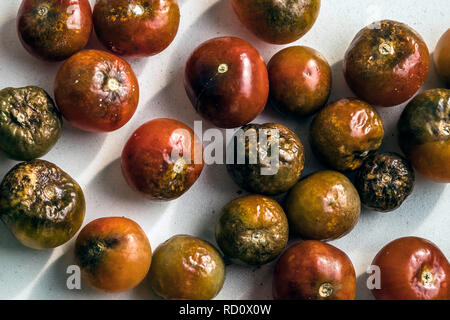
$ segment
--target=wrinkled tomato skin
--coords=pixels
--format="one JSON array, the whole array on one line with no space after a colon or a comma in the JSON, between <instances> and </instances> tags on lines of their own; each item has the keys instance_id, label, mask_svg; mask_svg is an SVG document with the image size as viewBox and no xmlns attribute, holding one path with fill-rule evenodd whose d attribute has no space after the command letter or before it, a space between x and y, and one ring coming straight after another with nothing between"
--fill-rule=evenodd
<instances>
[{"instance_id":1,"label":"wrinkled tomato skin","mask_svg":"<svg viewBox=\"0 0 450 320\"><path fill-rule=\"evenodd\" d=\"M275 268L273 282L273 297L277 300L354 300L356 289L356 277L354 268L352 263L348 256L341 250L329 244L314 240L310 240L294 244L285 251L278 261Z\"/></svg>"},{"instance_id":2,"label":"wrinkled tomato skin","mask_svg":"<svg viewBox=\"0 0 450 320\"><path fill-rule=\"evenodd\" d=\"M23 0L19 9L17 17L17 28L20 41L29 53L41 59L48 61L60 61L68 58L85 47L89 40L93 27L91 7L88 0Z\"/></svg>"},{"instance_id":3,"label":"wrinkled tomato skin","mask_svg":"<svg viewBox=\"0 0 450 320\"><path fill-rule=\"evenodd\" d=\"M139 87L137 78L130 65L124 60L108 52L96 50L83 50L70 58L63 64L58 72L55 82L55 97L57 105L64 118L74 126L85 131L98 132L109 132L117 130L126 124L133 116L137 108L139 100Z\"/></svg>"},{"instance_id":4,"label":"wrinkled tomato skin","mask_svg":"<svg viewBox=\"0 0 450 320\"><path fill-rule=\"evenodd\" d=\"M93 15L95 31L100 41L111 51L118 55L130 57L143 57L155 55L161 52L171 44L177 33L180 20L180 12L178 4L176 0L100 0L95 4ZM129 10L130 7L134 9Z\"/></svg>"},{"instance_id":5,"label":"wrinkled tomato skin","mask_svg":"<svg viewBox=\"0 0 450 320\"><path fill-rule=\"evenodd\" d=\"M401 116L398 124L399 138L399 144L402 150L411 162L414 168L427 178L438 183L450 183L450 133L448 129L450 114L450 89L432 89L423 92L410 101L404 110Z\"/></svg>"},{"instance_id":6,"label":"wrinkled tomato skin","mask_svg":"<svg viewBox=\"0 0 450 320\"><path fill-rule=\"evenodd\" d=\"M122 153L122 171L127 182L134 190L153 200L173 200L184 194L198 179L203 169L202 146L192 129L181 122L171 119L162 118L149 121L137 129L132 135L125 146ZM171 159L173 152L182 157L175 162ZM183 157L189 158L190 163L186 162Z\"/></svg>"},{"instance_id":7,"label":"wrinkled tomato skin","mask_svg":"<svg viewBox=\"0 0 450 320\"><path fill-rule=\"evenodd\" d=\"M448 29L442 36L438 42L437 46L433 55L435 67L437 72L446 85L447 88L450 88L450 29Z\"/></svg>"},{"instance_id":8,"label":"wrinkled tomato skin","mask_svg":"<svg viewBox=\"0 0 450 320\"><path fill-rule=\"evenodd\" d=\"M325 58L317 51L308 47L294 46L282 50L272 57L268 65L269 80L270 86L270 99L277 108L283 112L301 117L311 115L326 104L331 92L331 86L332 80L331 73L331 69Z\"/></svg>"},{"instance_id":9,"label":"wrinkled tomato skin","mask_svg":"<svg viewBox=\"0 0 450 320\"><path fill-rule=\"evenodd\" d=\"M321 0L233 0L232 3L234 10L241 22L254 34L261 39L269 43L282 45L296 41L309 31L315 22L319 14L321 4Z\"/></svg>"},{"instance_id":10,"label":"wrinkled tomato skin","mask_svg":"<svg viewBox=\"0 0 450 320\"><path fill-rule=\"evenodd\" d=\"M99 290L107 292L121 292L129 290L135 287L144 279L148 272L151 264L152 256L152 250L148 239L145 233L137 223L129 219L122 217L109 217L95 220L86 225L81 231L76 241L75 248L75 253L77 264L81 267L83 278L91 286Z\"/></svg>"},{"instance_id":11,"label":"wrinkled tomato skin","mask_svg":"<svg viewBox=\"0 0 450 320\"><path fill-rule=\"evenodd\" d=\"M359 98L377 106L388 107L399 105L412 97L423 84L429 71L430 57L426 44L420 35L410 27L402 23L389 20L383 20L372 24L362 29L356 36L345 54L344 65L344 75L349 86Z\"/></svg>"},{"instance_id":12,"label":"wrinkled tomato skin","mask_svg":"<svg viewBox=\"0 0 450 320\"><path fill-rule=\"evenodd\" d=\"M267 102L269 91L269 85L267 68L259 52L249 43L241 39L233 37L222 37L212 39L202 44L192 53L187 62L185 72L185 88L189 98L197 112L217 126L223 128L233 128L242 126L248 123L261 113Z\"/></svg>"},{"instance_id":13,"label":"wrinkled tomato skin","mask_svg":"<svg viewBox=\"0 0 450 320\"><path fill-rule=\"evenodd\" d=\"M377 300L450 300L450 266L448 261L439 248L428 240L416 237L405 237L393 241L382 248L373 260L372 265L380 267L380 289L372 289L372 293ZM425 275L432 275L426 279Z\"/></svg>"}]
</instances>

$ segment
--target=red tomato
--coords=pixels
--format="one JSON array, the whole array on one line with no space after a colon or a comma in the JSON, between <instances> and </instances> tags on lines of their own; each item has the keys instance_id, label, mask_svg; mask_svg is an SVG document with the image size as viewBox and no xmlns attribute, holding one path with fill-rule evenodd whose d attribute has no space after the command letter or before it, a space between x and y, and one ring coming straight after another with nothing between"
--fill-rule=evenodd
<instances>
[{"instance_id":1,"label":"red tomato","mask_svg":"<svg viewBox=\"0 0 450 320\"><path fill-rule=\"evenodd\" d=\"M274 299L281 300L351 300L355 299L356 283L355 271L351 261L345 253L332 245L320 241L312 240L296 243L286 250L277 263L274 274L273 283L273 293Z\"/></svg>"},{"instance_id":2,"label":"red tomato","mask_svg":"<svg viewBox=\"0 0 450 320\"><path fill-rule=\"evenodd\" d=\"M134 132L126 144L122 154L122 170L128 184L135 190L154 200L171 200L179 197L191 187L199 177L203 168L203 149L198 139L190 128L181 122L171 119L155 119L144 124Z\"/></svg>"},{"instance_id":3,"label":"red tomato","mask_svg":"<svg viewBox=\"0 0 450 320\"><path fill-rule=\"evenodd\" d=\"M429 241L418 237L405 237L393 241L380 250L371 264L379 267L381 280L380 289L373 289L372 292L376 299L381 300L450 300L450 266L448 261L438 247Z\"/></svg>"},{"instance_id":4,"label":"red tomato","mask_svg":"<svg viewBox=\"0 0 450 320\"><path fill-rule=\"evenodd\" d=\"M202 116L210 121L216 126L224 128L233 128L242 126L248 123L261 113L267 102L269 91L269 84L267 68L262 58L257 50L247 42L241 39L232 37L222 37L210 40L202 44L192 53L187 62L185 72L185 85L186 91L194 107Z\"/></svg>"},{"instance_id":5,"label":"red tomato","mask_svg":"<svg viewBox=\"0 0 450 320\"><path fill-rule=\"evenodd\" d=\"M124 60L108 52L96 50L84 50L72 56L62 65L57 75L55 83L55 96L58 107L65 119L76 127L87 131L100 132L107 132L117 130L126 124L134 114L138 105L139 97L139 88L138 81L130 65Z\"/></svg>"},{"instance_id":6,"label":"red tomato","mask_svg":"<svg viewBox=\"0 0 450 320\"><path fill-rule=\"evenodd\" d=\"M180 11L176 0L97 0L93 14L95 30L100 41L110 50L117 54L125 56L135 56L139 57L155 55L167 48L174 39L178 30L180 19Z\"/></svg>"}]
</instances>

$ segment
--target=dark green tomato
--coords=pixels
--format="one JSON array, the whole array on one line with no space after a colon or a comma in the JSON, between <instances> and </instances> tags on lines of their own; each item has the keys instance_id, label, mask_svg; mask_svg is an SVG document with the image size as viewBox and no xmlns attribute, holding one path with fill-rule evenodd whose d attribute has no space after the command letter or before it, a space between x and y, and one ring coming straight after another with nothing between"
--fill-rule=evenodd
<instances>
[{"instance_id":1,"label":"dark green tomato","mask_svg":"<svg viewBox=\"0 0 450 320\"><path fill-rule=\"evenodd\" d=\"M416 170L429 179L437 182L450 183L450 89L432 89L424 92L416 96L407 106L404 110L401 116L398 124L399 136L399 143L401 148Z\"/></svg>"},{"instance_id":2,"label":"dark green tomato","mask_svg":"<svg viewBox=\"0 0 450 320\"><path fill-rule=\"evenodd\" d=\"M349 86L358 97L374 105L386 107L394 106L403 103L413 96L421 86L425 80L429 70L430 60L429 52L425 42L417 32L403 23L389 20L375 22L361 30L355 37L346 53L344 61L344 75Z\"/></svg>"},{"instance_id":3,"label":"dark green tomato","mask_svg":"<svg viewBox=\"0 0 450 320\"><path fill-rule=\"evenodd\" d=\"M212 299L221 291L225 278L225 265L219 252L209 243L198 238L186 235L178 235L171 238L159 246L155 251L153 255L151 267L149 273L149 278L150 284L154 292L163 298L173 300L207 300Z\"/></svg>"},{"instance_id":4,"label":"dark green tomato","mask_svg":"<svg viewBox=\"0 0 450 320\"><path fill-rule=\"evenodd\" d=\"M241 187L250 192L267 195L276 195L288 191L299 179L303 170L305 158L303 145L295 133L283 125L274 123L267 123L265 124L250 124L243 127L237 133L228 148L234 148L234 159L233 164L227 164L228 171L234 181ZM267 140L261 140L261 132L267 134ZM277 154L272 154L273 147ZM278 139L276 135L272 133L278 133Z\"/></svg>"},{"instance_id":5,"label":"dark green tomato","mask_svg":"<svg viewBox=\"0 0 450 320\"><path fill-rule=\"evenodd\" d=\"M16 160L31 160L45 155L55 144L61 135L62 123L62 118L53 101L49 95L42 89L33 86L22 88L6 88L0 91L0 148L10 157Z\"/></svg>"},{"instance_id":6,"label":"dark green tomato","mask_svg":"<svg viewBox=\"0 0 450 320\"><path fill-rule=\"evenodd\" d=\"M394 210L400 206L411 193L414 187L415 175L412 167L408 161L396 153L381 153L369 156L358 170L355 180L355 186L359 193L361 201L367 207L377 211L386 212Z\"/></svg>"},{"instance_id":7,"label":"dark green tomato","mask_svg":"<svg viewBox=\"0 0 450 320\"><path fill-rule=\"evenodd\" d=\"M49 162L38 159L18 164L7 173L0 186L0 218L17 239L24 245L36 249L46 249L58 247L71 239L80 228L84 219L85 211L85 200L82 190L75 180L57 166Z\"/></svg>"},{"instance_id":8,"label":"dark green tomato","mask_svg":"<svg viewBox=\"0 0 450 320\"><path fill-rule=\"evenodd\" d=\"M317 19L320 10L321 0L232 0L234 10L242 23L252 32L261 39L267 42L275 44L286 44L296 41L309 31Z\"/></svg>"},{"instance_id":9,"label":"dark green tomato","mask_svg":"<svg viewBox=\"0 0 450 320\"><path fill-rule=\"evenodd\" d=\"M58 61L65 60L84 47L88 42L93 27L91 7L88 0L23 0L19 9L17 17L17 27L20 40L27 51L33 55L41 59L51 61Z\"/></svg>"},{"instance_id":10,"label":"dark green tomato","mask_svg":"<svg viewBox=\"0 0 450 320\"><path fill-rule=\"evenodd\" d=\"M262 265L273 260L282 252L288 241L288 224L286 216L280 205L274 199L259 195L251 195L236 199L227 204L222 210L222 214L216 226L216 239L219 246L227 257L239 260L251 265Z\"/></svg>"}]
</instances>

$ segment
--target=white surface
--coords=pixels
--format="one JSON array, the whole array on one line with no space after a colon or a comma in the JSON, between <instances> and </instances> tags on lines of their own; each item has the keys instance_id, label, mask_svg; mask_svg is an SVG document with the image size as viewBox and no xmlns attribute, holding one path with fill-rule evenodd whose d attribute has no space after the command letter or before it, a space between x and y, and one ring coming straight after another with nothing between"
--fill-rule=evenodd
<instances>
[{"instance_id":1,"label":"white surface","mask_svg":"<svg viewBox=\"0 0 450 320\"><path fill-rule=\"evenodd\" d=\"M243 28L235 16L229 0L179 0L182 16L180 30L173 44L159 56L130 61L139 79L141 90L140 104L136 115L123 129L110 134L88 134L72 128L66 122L62 137L54 149L43 158L55 163L74 177L84 189L87 202L86 223L103 216L126 216L138 222L147 233L153 248L173 235L182 233L199 236L214 243L214 229L216 218L223 205L238 196L238 187L231 181L224 166L216 165L206 167L201 177L191 190L177 201L166 203L152 203L132 192L122 178L118 159L124 144L133 131L143 122L158 117L172 117L192 126L195 119L199 119L184 92L182 76L186 59L192 50L201 43L213 37L229 35L242 37L257 47L267 62L282 47L263 43ZM333 69L333 89L331 101L352 95L345 83L341 71L344 52L356 33L364 26L376 20L387 18L407 23L421 34L432 52L440 35L449 27L450 0L423 1L403 0L323 0L320 15L312 30L295 44L311 46L324 54ZM365 286L365 271L380 248L395 238L412 235L424 237L434 242L449 256L450 252L450 187L429 182L418 174L415 190L399 210L388 214L381 214L364 210L359 223L350 234L332 244L345 251L353 261L358 277L357 299L373 298ZM146 282L131 292L119 294L104 294L91 290L84 283L81 291L69 291L66 287L66 267L73 263L73 241L52 251L36 251L23 247L13 238L5 227L0 225L0 299L146 299L154 297ZM20 0L2 0L0 6L0 88L11 86L39 85L52 94L55 74L60 64L44 63L28 55L19 43L15 28L15 18ZM227 268L226 282L218 298L223 299L270 299L273 263L258 269L232 265ZM300 123L287 119L268 108L255 122L280 122L295 130L305 144L307 160L304 175L321 168L311 154L307 137L309 120ZM398 151L395 134L395 127L402 107L379 110L385 122L386 136L382 150ZM432 69L422 90L441 86ZM0 155L0 176L4 174L16 163ZM92 38L89 48L100 48L98 41ZM204 123L204 128L212 125Z\"/></svg>"}]
</instances>

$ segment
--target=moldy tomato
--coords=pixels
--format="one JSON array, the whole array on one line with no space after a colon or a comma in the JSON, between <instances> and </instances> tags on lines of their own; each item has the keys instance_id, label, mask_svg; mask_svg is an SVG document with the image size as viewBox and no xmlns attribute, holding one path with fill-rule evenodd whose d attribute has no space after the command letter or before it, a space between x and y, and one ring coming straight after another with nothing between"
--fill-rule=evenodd
<instances>
[{"instance_id":1,"label":"moldy tomato","mask_svg":"<svg viewBox=\"0 0 450 320\"><path fill-rule=\"evenodd\" d=\"M448 261L442 252L434 244L427 240L416 237L404 237L391 242L381 249L374 259L372 265L380 267L380 289L372 289L372 292L376 299L381 300L450 300L450 266Z\"/></svg>"},{"instance_id":2,"label":"moldy tomato","mask_svg":"<svg viewBox=\"0 0 450 320\"><path fill-rule=\"evenodd\" d=\"M95 5L93 15L95 30L100 41L110 50L117 54L125 56L149 56L157 54L167 48L174 39L178 30L180 18L180 11L176 0L98 0Z\"/></svg>"},{"instance_id":3,"label":"moldy tomato","mask_svg":"<svg viewBox=\"0 0 450 320\"><path fill-rule=\"evenodd\" d=\"M238 198L230 202L222 209L222 213L216 226L216 239L219 246L227 257L239 260L251 265L262 265L275 259L282 251L286 245L288 240L288 224L286 216L280 205L274 200L265 196L255 195L251 195Z\"/></svg>"},{"instance_id":4,"label":"moldy tomato","mask_svg":"<svg viewBox=\"0 0 450 320\"><path fill-rule=\"evenodd\" d=\"M406 159L395 153L379 153L368 157L363 164L358 170L355 179L355 186L359 193L362 203L366 206L377 211L386 212L397 209L413 191L415 176L414 171L410 163Z\"/></svg>"},{"instance_id":5,"label":"moldy tomato","mask_svg":"<svg viewBox=\"0 0 450 320\"><path fill-rule=\"evenodd\" d=\"M320 10L321 0L232 0L234 10L242 23L252 32L261 39L267 42L275 44L286 44L296 41L309 31L317 19Z\"/></svg>"},{"instance_id":6,"label":"moldy tomato","mask_svg":"<svg viewBox=\"0 0 450 320\"><path fill-rule=\"evenodd\" d=\"M313 121L310 128L310 136L312 149L319 159L332 168L341 171L347 171L354 170L360 167L366 157L371 153L375 151L381 146L384 136L384 127L382 119L374 108L362 101L355 99L342 99L327 106L321 110Z\"/></svg>"},{"instance_id":7,"label":"moldy tomato","mask_svg":"<svg viewBox=\"0 0 450 320\"><path fill-rule=\"evenodd\" d=\"M154 292L165 299L182 300L207 300L212 299L221 291L225 278L225 266L222 258L219 252L211 245L207 242L195 237L184 235L178 235L171 238L159 246L155 251L153 257L153 262L149 274L149 278L151 286Z\"/></svg>"},{"instance_id":8,"label":"moldy tomato","mask_svg":"<svg viewBox=\"0 0 450 320\"><path fill-rule=\"evenodd\" d=\"M67 59L75 53L84 48L90 37L92 30L92 15L89 0L23 0L17 16L17 25L19 37L25 49L35 56L42 59L52 61L58 61Z\"/></svg>"},{"instance_id":9,"label":"moldy tomato","mask_svg":"<svg viewBox=\"0 0 450 320\"><path fill-rule=\"evenodd\" d=\"M189 98L197 112L217 126L223 128L233 128L245 125L251 121L262 112L268 99L269 89L268 75L266 66L258 51L246 41L233 37L222 37L209 40L202 44L192 53L187 62L185 72L185 88Z\"/></svg>"},{"instance_id":10,"label":"moldy tomato","mask_svg":"<svg viewBox=\"0 0 450 320\"><path fill-rule=\"evenodd\" d=\"M203 168L203 150L201 144L191 128L176 120L163 118L152 120L144 124L134 132L123 149L122 156L122 170L128 184L135 190L153 200L171 200L179 197L191 187L199 177Z\"/></svg>"},{"instance_id":11,"label":"moldy tomato","mask_svg":"<svg viewBox=\"0 0 450 320\"><path fill-rule=\"evenodd\" d=\"M347 83L358 97L374 105L388 107L400 104L406 101L414 95L424 82L429 70L430 58L428 49L424 41L418 33L403 23L389 20L375 22L361 30L355 37L346 53L344 63L344 72Z\"/></svg>"},{"instance_id":12,"label":"moldy tomato","mask_svg":"<svg viewBox=\"0 0 450 320\"><path fill-rule=\"evenodd\" d=\"M121 217L109 217L95 220L86 225L81 231L76 241L75 248L75 252L77 263L81 268L85 280L93 287L100 290L108 292L119 292L129 290L138 285L146 276L150 267L152 255L150 243L146 235L139 225L133 221L129 219Z\"/></svg>"},{"instance_id":13,"label":"moldy tomato","mask_svg":"<svg viewBox=\"0 0 450 320\"><path fill-rule=\"evenodd\" d=\"M134 114L138 105L139 97L139 87L137 79L130 65L124 60L107 52L96 50L84 50L72 56L62 65L57 75L55 83L55 97L57 105L66 120L76 127L86 131L101 132L107 132L117 130L126 124Z\"/></svg>"},{"instance_id":14,"label":"moldy tomato","mask_svg":"<svg viewBox=\"0 0 450 320\"><path fill-rule=\"evenodd\" d=\"M398 123L399 137L399 144L403 151L414 167L416 169L427 178L437 182L450 183L450 89L432 89L424 92L418 95L407 105L402 114Z\"/></svg>"},{"instance_id":15,"label":"moldy tomato","mask_svg":"<svg viewBox=\"0 0 450 320\"><path fill-rule=\"evenodd\" d=\"M356 285L356 277L354 268L352 262L344 252L333 246L323 242L311 240L298 243L287 249L280 258L275 267L273 282L273 293L274 299L281 300L353 300L355 297Z\"/></svg>"},{"instance_id":16,"label":"moldy tomato","mask_svg":"<svg viewBox=\"0 0 450 320\"><path fill-rule=\"evenodd\" d=\"M46 249L58 247L71 239L81 227L85 213L85 198L82 190L75 180L57 166L49 162L37 159L27 162L19 163L7 173L0 186L0 218L17 239L26 246L36 249Z\"/></svg>"},{"instance_id":17,"label":"moldy tomato","mask_svg":"<svg viewBox=\"0 0 450 320\"><path fill-rule=\"evenodd\" d=\"M283 125L274 123L268 123L264 124L250 124L242 127L240 132L242 135L237 134L233 140L234 143L230 143L230 148L234 146L234 163L227 165L228 172L237 185L250 192L268 195L277 195L287 191L299 180L304 167L305 158L303 145L295 133ZM239 164L240 152L245 159L245 163ZM261 141L261 132L267 135L267 141ZM273 155L272 152L277 149L278 153ZM264 173L264 168L268 171ZM271 149L276 146L275 150Z\"/></svg>"},{"instance_id":18,"label":"moldy tomato","mask_svg":"<svg viewBox=\"0 0 450 320\"><path fill-rule=\"evenodd\" d=\"M21 88L6 88L0 91L0 149L4 151L8 156L16 160L31 160L45 155L56 143L61 135L62 125L62 119L60 114L51 98L43 89L32 86Z\"/></svg>"},{"instance_id":19,"label":"moldy tomato","mask_svg":"<svg viewBox=\"0 0 450 320\"><path fill-rule=\"evenodd\" d=\"M325 58L317 51L309 47L297 46L293 46L282 50L273 56L268 65L268 69L270 85L270 99L278 109L284 112L298 116L307 116L314 113L323 106L325 105L331 92L331 84L332 80L331 69Z\"/></svg>"}]
</instances>

